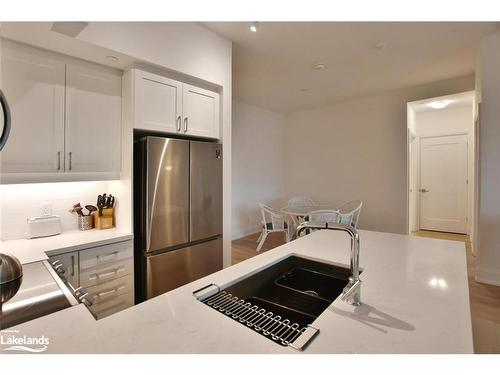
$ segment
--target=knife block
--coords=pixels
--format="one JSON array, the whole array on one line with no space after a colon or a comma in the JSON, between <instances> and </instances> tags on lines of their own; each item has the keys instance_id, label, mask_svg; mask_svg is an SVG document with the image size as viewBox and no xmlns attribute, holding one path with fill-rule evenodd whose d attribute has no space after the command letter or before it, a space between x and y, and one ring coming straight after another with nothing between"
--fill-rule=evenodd
<instances>
[{"instance_id":1,"label":"knife block","mask_svg":"<svg viewBox=\"0 0 500 375\"><path fill-rule=\"evenodd\" d=\"M102 210L102 215L100 216L97 210L93 214L94 216L95 228L100 230L113 228L115 225L115 219L114 208L107 208Z\"/></svg>"}]
</instances>

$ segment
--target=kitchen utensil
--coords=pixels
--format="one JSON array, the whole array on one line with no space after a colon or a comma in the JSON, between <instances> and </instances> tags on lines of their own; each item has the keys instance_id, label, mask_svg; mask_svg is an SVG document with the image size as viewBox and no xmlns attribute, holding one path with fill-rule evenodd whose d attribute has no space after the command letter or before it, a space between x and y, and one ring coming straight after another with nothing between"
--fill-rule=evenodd
<instances>
[{"instance_id":1,"label":"kitchen utensil","mask_svg":"<svg viewBox=\"0 0 500 375\"><path fill-rule=\"evenodd\" d=\"M112 194L111 196L110 194L109 199L106 205L106 208L113 208L115 203L115 198Z\"/></svg>"},{"instance_id":2,"label":"kitchen utensil","mask_svg":"<svg viewBox=\"0 0 500 375\"><path fill-rule=\"evenodd\" d=\"M19 260L14 256L0 253L0 305L6 302L10 299L16 294L20 287L22 282L23 271L22 266Z\"/></svg>"},{"instance_id":3,"label":"kitchen utensil","mask_svg":"<svg viewBox=\"0 0 500 375\"><path fill-rule=\"evenodd\" d=\"M91 213L98 210L97 207L96 207L92 205L86 205L85 208L89 211L89 215L93 214Z\"/></svg>"}]
</instances>

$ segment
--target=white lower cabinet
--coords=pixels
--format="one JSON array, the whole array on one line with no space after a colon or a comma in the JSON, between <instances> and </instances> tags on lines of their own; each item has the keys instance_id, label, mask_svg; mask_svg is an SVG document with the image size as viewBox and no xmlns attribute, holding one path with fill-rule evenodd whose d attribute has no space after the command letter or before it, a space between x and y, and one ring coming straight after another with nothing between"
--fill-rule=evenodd
<instances>
[{"instance_id":1,"label":"white lower cabinet","mask_svg":"<svg viewBox=\"0 0 500 375\"><path fill-rule=\"evenodd\" d=\"M64 270L63 276L68 280L75 289L81 287L90 297L91 303L89 309L97 320L134 305L134 273L133 240L128 240L90 248L78 251L59 254L49 257L52 264L58 260L63 264Z\"/></svg>"}]
</instances>

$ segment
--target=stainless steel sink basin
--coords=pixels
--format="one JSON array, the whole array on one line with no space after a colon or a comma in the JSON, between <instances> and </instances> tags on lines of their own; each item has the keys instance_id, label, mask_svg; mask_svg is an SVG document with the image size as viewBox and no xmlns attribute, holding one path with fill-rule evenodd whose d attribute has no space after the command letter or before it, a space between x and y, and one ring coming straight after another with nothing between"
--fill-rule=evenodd
<instances>
[{"instance_id":1,"label":"stainless steel sink basin","mask_svg":"<svg viewBox=\"0 0 500 375\"><path fill-rule=\"evenodd\" d=\"M350 272L349 268L324 263L296 256L290 256L246 278L203 300L204 303L262 334L282 345L291 345L306 329L342 292L343 288L347 285ZM271 318L276 318L280 322L285 322L285 324L275 324ZM274 331L270 328L273 324L277 327Z\"/></svg>"}]
</instances>

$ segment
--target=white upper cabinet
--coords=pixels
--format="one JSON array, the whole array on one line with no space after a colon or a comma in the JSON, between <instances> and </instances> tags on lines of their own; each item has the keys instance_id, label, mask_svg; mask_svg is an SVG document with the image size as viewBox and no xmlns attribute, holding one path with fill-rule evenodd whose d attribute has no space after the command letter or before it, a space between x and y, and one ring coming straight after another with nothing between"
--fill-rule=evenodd
<instances>
[{"instance_id":1,"label":"white upper cabinet","mask_svg":"<svg viewBox=\"0 0 500 375\"><path fill-rule=\"evenodd\" d=\"M65 170L73 173L84 172L109 172L120 171L121 129L121 72L113 69L92 64L68 64L66 69L66 129L65 133L66 145Z\"/></svg>"},{"instance_id":2,"label":"white upper cabinet","mask_svg":"<svg viewBox=\"0 0 500 375\"><path fill-rule=\"evenodd\" d=\"M217 93L190 85L184 83L183 90L183 130L188 134L199 136L219 138L219 96Z\"/></svg>"},{"instance_id":3,"label":"white upper cabinet","mask_svg":"<svg viewBox=\"0 0 500 375\"><path fill-rule=\"evenodd\" d=\"M0 168L2 173L46 173L61 172L64 168L63 164L64 152L64 104L65 64L51 57L49 53L6 41L2 41L2 89L10 107L12 120L12 127L8 141L2 152L2 164Z\"/></svg>"},{"instance_id":4,"label":"white upper cabinet","mask_svg":"<svg viewBox=\"0 0 500 375\"><path fill-rule=\"evenodd\" d=\"M134 104L134 128L162 132L213 138L219 138L219 94L215 92L184 83L158 75L134 69L133 73L134 89L132 93Z\"/></svg>"},{"instance_id":5,"label":"white upper cabinet","mask_svg":"<svg viewBox=\"0 0 500 375\"><path fill-rule=\"evenodd\" d=\"M180 130L182 111L182 83L168 78L135 69L135 128L151 130L163 132L176 132Z\"/></svg>"},{"instance_id":6,"label":"white upper cabinet","mask_svg":"<svg viewBox=\"0 0 500 375\"><path fill-rule=\"evenodd\" d=\"M5 40L1 40L2 44L1 65L2 89L12 112L12 126L10 136L2 153L0 169L2 183L44 182L62 181L118 179L121 167L121 71L55 53Z\"/></svg>"}]
</instances>

